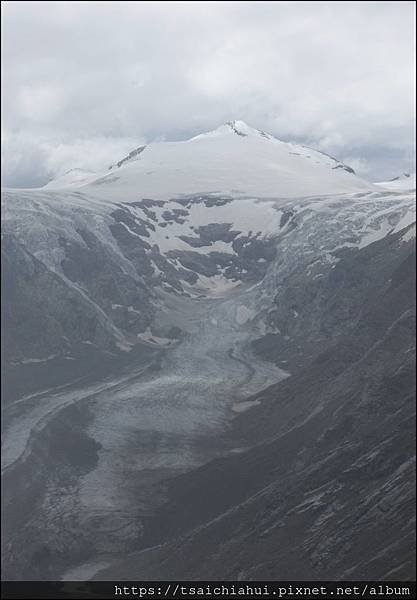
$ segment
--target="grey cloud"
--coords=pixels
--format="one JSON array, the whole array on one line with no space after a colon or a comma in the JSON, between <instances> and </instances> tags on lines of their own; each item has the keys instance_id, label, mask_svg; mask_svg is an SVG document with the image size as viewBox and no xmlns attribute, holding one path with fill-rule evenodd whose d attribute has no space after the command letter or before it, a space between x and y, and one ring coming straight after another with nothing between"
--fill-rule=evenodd
<instances>
[{"instance_id":1,"label":"grey cloud","mask_svg":"<svg viewBox=\"0 0 417 600\"><path fill-rule=\"evenodd\" d=\"M52 175L78 165L99 170L145 139L183 139L236 117L285 139L297 140L353 162L367 178L386 177L413 166L414 90L413 72L414 2L4 2L3 7L4 50L3 117L4 139L4 184L9 185L37 185Z\"/></svg>"}]
</instances>

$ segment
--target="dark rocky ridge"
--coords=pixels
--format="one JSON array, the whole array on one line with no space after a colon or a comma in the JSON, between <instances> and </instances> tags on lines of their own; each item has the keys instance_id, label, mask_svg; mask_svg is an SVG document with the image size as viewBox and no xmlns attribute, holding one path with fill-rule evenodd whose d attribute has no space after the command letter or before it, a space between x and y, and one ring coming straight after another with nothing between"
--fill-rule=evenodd
<instances>
[{"instance_id":1,"label":"dark rocky ridge","mask_svg":"<svg viewBox=\"0 0 417 600\"><path fill-rule=\"evenodd\" d=\"M126 162L137 156L141 153L146 149L146 145L143 145L133 150L124 158L119 161L114 165L109 166L109 170L110 170L116 167L119 168Z\"/></svg>"}]
</instances>

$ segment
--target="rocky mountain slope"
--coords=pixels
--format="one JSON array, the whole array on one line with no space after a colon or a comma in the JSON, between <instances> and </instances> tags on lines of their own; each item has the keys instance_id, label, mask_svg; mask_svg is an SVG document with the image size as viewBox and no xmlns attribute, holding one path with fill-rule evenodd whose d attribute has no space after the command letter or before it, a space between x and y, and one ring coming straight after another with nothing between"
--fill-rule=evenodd
<instances>
[{"instance_id":1,"label":"rocky mountain slope","mask_svg":"<svg viewBox=\"0 0 417 600\"><path fill-rule=\"evenodd\" d=\"M3 469L5 496L5 569L9 578L25 579L106 577L137 578L380 578L411 577L413 556L410 539L412 455L414 295L415 195L412 190L390 190L360 180L349 167L319 152L284 142L236 121L185 142L158 143L140 147L102 174L72 172L38 190L3 190L3 235L4 406Z\"/></svg>"},{"instance_id":2,"label":"rocky mountain slope","mask_svg":"<svg viewBox=\"0 0 417 600\"><path fill-rule=\"evenodd\" d=\"M222 577L233 580L291 579L296 572L299 579L409 579L414 574L414 502L415 468L413 434L415 426L415 245L401 241L398 233L340 260L337 266L340 289L334 289L328 300L339 302L340 294L349 295L353 284L365 302L356 308L351 330L338 336L336 341L327 340L326 350L317 352L300 373L263 391L254 397L260 404L235 420L233 432L242 446L239 454L217 460L170 483L169 500L149 522L147 534L155 548L134 554L98 574L97 578L115 577L126 578L130 572L146 573L150 579L190 578L197 579Z\"/></svg>"}]
</instances>

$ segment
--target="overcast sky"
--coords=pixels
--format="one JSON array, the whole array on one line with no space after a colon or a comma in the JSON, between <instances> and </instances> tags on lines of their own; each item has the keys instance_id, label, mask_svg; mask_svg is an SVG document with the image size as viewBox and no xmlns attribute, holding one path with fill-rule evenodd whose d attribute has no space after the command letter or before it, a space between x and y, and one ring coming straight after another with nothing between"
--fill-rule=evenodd
<instances>
[{"instance_id":1,"label":"overcast sky","mask_svg":"<svg viewBox=\"0 0 417 600\"><path fill-rule=\"evenodd\" d=\"M414 168L414 40L415 2L26 2L2 2L3 21L3 184L20 187L42 185L52 176L77 166L95 170L104 168L144 141L185 139L231 119L241 119L284 140L300 141L325 151L352 165L362 175L373 180L384 179Z\"/></svg>"}]
</instances>

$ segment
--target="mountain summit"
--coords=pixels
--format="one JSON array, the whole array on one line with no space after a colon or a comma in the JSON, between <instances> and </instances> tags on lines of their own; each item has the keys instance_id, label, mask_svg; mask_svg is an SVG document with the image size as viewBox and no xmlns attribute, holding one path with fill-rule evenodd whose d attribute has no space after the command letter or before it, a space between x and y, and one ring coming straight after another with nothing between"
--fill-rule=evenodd
<instances>
[{"instance_id":1,"label":"mountain summit","mask_svg":"<svg viewBox=\"0 0 417 600\"><path fill-rule=\"evenodd\" d=\"M128 201L135 201L139 192L143 196L161 199L167 199L186 194L213 193L229 194L234 196L279 197L309 196L318 194L349 193L373 189L373 185L359 178L349 166L321 152L301 145L281 141L269 134L251 127L242 121L234 120L222 125L215 130L197 135L186 141L172 142L158 142L139 146L104 172L86 181L69 183L67 179L61 187L88 187L91 193L99 192L100 197L114 197L116 190ZM58 188L57 181L50 183L48 187Z\"/></svg>"}]
</instances>

